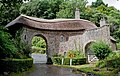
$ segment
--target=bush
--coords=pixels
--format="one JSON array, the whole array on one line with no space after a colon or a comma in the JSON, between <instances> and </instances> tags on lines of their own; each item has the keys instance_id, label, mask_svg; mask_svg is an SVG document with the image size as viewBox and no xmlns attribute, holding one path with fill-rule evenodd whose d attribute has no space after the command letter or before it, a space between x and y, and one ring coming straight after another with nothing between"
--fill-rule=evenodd
<instances>
[{"instance_id":1,"label":"bush","mask_svg":"<svg viewBox=\"0 0 120 76\"><path fill-rule=\"evenodd\" d=\"M110 53L106 60L107 60L107 66L110 67L116 68L120 68L120 53L118 52L112 52L114 53Z\"/></svg>"},{"instance_id":2,"label":"bush","mask_svg":"<svg viewBox=\"0 0 120 76\"><path fill-rule=\"evenodd\" d=\"M1 59L0 62L0 68L1 66L0 71L3 72L22 72L27 70L32 67L33 63L33 59L31 58L27 58L29 59Z\"/></svg>"},{"instance_id":3,"label":"bush","mask_svg":"<svg viewBox=\"0 0 120 76\"><path fill-rule=\"evenodd\" d=\"M86 58L73 58L72 60L72 64L75 65L87 64L86 63ZM59 64L60 65L62 61L62 58L60 57L53 57L52 60L54 64ZM66 65L69 65L70 63L70 58L64 58L64 63L62 64Z\"/></svg>"},{"instance_id":4,"label":"bush","mask_svg":"<svg viewBox=\"0 0 120 76\"><path fill-rule=\"evenodd\" d=\"M120 42L118 43L117 44L117 49L119 49L120 51Z\"/></svg>"},{"instance_id":5,"label":"bush","mask_svg":"<svg viewBox=\"0 0 120 76\"><path fill-rule=\"evenodd\" d=\"M116 52L117 53L113 52L111 53L110 53L106 59L102 60L101 60L95 65L98 67L104 68L105 67L109 67L116 68L120 69L120 53Z\"/></svg>"},{"instance_id":6,"label":"bush","mask_svg":"<svg viewBox=\"0 0 120 76\"><path fill-rule=\"evenodd\" d=\"M84 54L79 51L73 50L71 50L67 52L67 58L71 58L69 56L71 53L74 57L72 58L84 58L86 56Z\"/></svg>"},{"instance_id":7,"label":"bush","mask_svg":"<svg viewBox=\"0 0 120 76\"><path fill-rule=\"evenodd\" d=\"M106 58L109 54L110 52L111 54L111 49L108 44L107 44L102 41L97 41L99 42L94 42L96 43L91 44L90 48L93 52L94 50L94 52L98 59L102 60Z\"/></svg>"},{"instance_id":8,"label":"bush","mask_svg":"<svg viewBox=\"0 0 120 76\"><path fill-rule=\"evenodd\" d=\"M36 47L37 46L32 46L31 52L34 53L36 53L45 54L46 50L47 49Z\"/></svg>"},{"instance_id":9,"label":"bush","mask_svg":"<svg viewBox=\"0 0 120 76\"><path fill-rule=\"evenodd\" d=\"M7 57L11 58L15 56L13 55L16 54L17 50L18 50L15 46L14 42L10 34L6 32L7 30L2 28L1 26L0 28L0 59L5 58L9 58Z\"/></svg>"},{"instance_id":10,"label":"bush","mask_svg":"<svg viewBox=\"0 0 120 76\"><path fill-rule=\"evenodd\" d=\"M53 56L52 61L54 64L59 64L60 65L62 61L62 58L60 57L54 57Z\"/></svg>"},{"instance_id":11,"label":"bush","mask_svg":"<svg viewBox=\"0 0 120 76\"><path fill-rule=\"evenodd\" d=\"M105 60L101 60L96 63L96 67L103 68L107 66L105 65L107 65Z\"/></svg>"}]
</instances>

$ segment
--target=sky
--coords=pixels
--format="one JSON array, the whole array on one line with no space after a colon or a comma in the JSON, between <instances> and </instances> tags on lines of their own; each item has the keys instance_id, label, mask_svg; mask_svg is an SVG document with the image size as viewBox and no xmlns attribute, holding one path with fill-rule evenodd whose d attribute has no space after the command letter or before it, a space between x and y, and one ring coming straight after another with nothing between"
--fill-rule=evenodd
<instances>
[{"instance_id":1,"label":"sky","mask_svg":"<svg viewBox=\"0 0 120 76\"><path fill-rule=\"evenodd\" d=\"M110 5L108 6L113 6L119 10L120 10L120 0L119 1L115 0L103 0L104 3ZM91 5L91 3L97 1L95 0L87 0L88 2L89 3L86 5Z\"/></svg>"}]
</instances>

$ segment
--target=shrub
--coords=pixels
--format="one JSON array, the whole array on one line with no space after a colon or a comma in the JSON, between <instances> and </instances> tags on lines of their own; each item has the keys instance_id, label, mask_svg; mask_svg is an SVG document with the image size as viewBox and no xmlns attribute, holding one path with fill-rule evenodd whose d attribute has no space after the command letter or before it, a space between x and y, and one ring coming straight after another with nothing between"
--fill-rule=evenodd
<instances>
[{"instance_id":1,"label":"shrub","mask_svg":"<svg viewBox=\"0 0 120 76\"><path fill-rule=\"evenodd\" d=\"M102 41L97 41L99 42L96 42L92 44L91 44L90 48L93 52L94 50L94 52L97 57L97 58L101 60L106 58L109 54L111 51L111 49L108 44L107 44Z\"/></svg>"},{"instance_id":2,"label":"shrub","mask_svg":"<svg viewBox=\"0 0 120 76\"><path fill-rule=\"evenodd\" d=\"M59 64L60 65L62 61L62 58L60 57L54 57L53 56L52 61L54 64Z\"/></svg>"},{"instance_id":3,"label":"shrub","mask_svg":"<svg viewBox=\"0 0 120 76\"><path fill-rule=\"evenodd\" d=\"M71 50L67 52L67 58L71 58L69 56L71 53L74 57L72 58L84 58L86 56L84 54L79 51L73 50Z\"/></svg>"},{"instance_id":4,"label":"shrub","mask_svg":"<svg viewBox=\"0 0 120 76\"><path fill-rule=\"evenodd\" d=\"M32 46L31 52L34 53L36 53L45 54L46 50L44 48L40 48L35 46Z\"/></svg>"},{"instance_id":5,"label":"shrub","mask_svg":"<svg viewBox=\"0 0 120 76\"><path fill-rule=\"evenodd\" d=\"M113 52L109 54L106 59L102 60L99 61L96 65L97 67L101 67L102 68L106 67L119 68L120 70L120 53L116 52L117 53Z\"/></svg>"},{"instance_id":6,"label":"shrub","mask_svg":"<svg viewBox=\"0 0 120 76\"><path fill-rule=\"evenodd\" d=\"M0 59L9 57L10 58L14 57L14 56L16 53L18 49L15 47L14 41L9 33L5 32L8 30L2 28L1 26L0 29Z\"/></svg>"},{"instance_id":7,"label":"shrub","mask_svg":"<svg viewBox=\"0 0 120 76\"><path fill-rule=\"evenodd\" d=\"M112 52L114 53L110 53L106 60L107 60L107 66L110 67L116 68L120 68L120 53L118 52Z\"/></svg>"},{"instance_id":8,"label":"shrub","mask_svg":"<svg viewBox=\"0 0 120 76\"><path fill-rule=\"evenodd\" d=\"M120 42L118 43L117 44L117 49L119 49L120 51Z\"/></svg>"},{"instance_id":9,"label":"shrub","mask_svg":"<svg viewBox=\"0 0 120 76\"><path fill-rule=\"evenodd\" d=\"M33 63L33 59L31 58L27 58L29 59L1 59L0 62L0 67L1 67L0 71L3 72L20 72L25 71L32 67Z\"/></svg>"},{"instance_id":10,"label":"shrub","mask_svg":"<svg viewBox=\"0 0 120 76\"><path fill-rule=\"evenodd\" d=\"M70 65L70 58L64 58L64 63L62 64L66 65ZM72 62L73 64L73 61Z\"/></svg>"},{"instance_id":11,"label":"shrub","mask_svg":"<svg viewBox=\"0 0 120 76\"><path fill-rule=\"evenodd\" d=\"M105 60L101 60L96 63L96 67L102 68L106 67L106 61Z\"/></svg>"},{"instance_id":12,"label":"shrub","mask_svg":"<svg viewBox=\"0 0 120 76\"><path fill-rule=\"evenodd\" d=\"M87 63L86 62L86 58L73 58L72 61L73 66L74 65L79 65ZM53 57L52 60L54 64L59 64L60 65L62 61L62 58L60 57ZM66 65L69 65L70 63L70 58L64 58L64 63L62 64Z\"/></svg>"},{"instance_id":13,"label":"shrub","mask_svg":"<svg viewBox=\"0 0 120 76\"><path fill-rule=\"evenodd\" d=\"M36 36L34 38L33 36L32 42L32 46L36 48L33 49L37 50L37 54L38 52L44 54L46 49L46 42L45 41L42 37Z\"/></svg>"}]
</instances>

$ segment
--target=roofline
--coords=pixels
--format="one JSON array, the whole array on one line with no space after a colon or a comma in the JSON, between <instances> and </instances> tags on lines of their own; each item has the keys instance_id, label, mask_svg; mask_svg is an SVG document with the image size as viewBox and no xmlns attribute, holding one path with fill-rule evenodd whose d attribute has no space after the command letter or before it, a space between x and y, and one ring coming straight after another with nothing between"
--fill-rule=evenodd
<instances>
[{"instance_id":1,"label":"roofline","mask_svg":"<svg viewBox=\"0 0 120 76\"><path fill-rule=\"evenodd\" d=\"M18 21L22 18L25 18L36 22L47 23L55 23L60 22L73 21L82 21L89 22L91 24L95 25L95 24L87 20L81 19L49 19L51 20L47 19L38 18L27 16L22 14L15 19L6 25L5 27L8 27L17 23L22 23Z\"/></svg>"}]
</instances>

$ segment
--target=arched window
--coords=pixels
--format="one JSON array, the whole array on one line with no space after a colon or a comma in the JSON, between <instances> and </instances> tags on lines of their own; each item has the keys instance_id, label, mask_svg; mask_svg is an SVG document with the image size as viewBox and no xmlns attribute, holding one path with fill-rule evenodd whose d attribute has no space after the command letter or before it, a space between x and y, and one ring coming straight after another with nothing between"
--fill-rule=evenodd
<instances>
[{"instance_id":1,"label":"arched window","mask_svg":"<svg viewBox=\"0 0 120 76\"><path fill-rule=\"evenodd\" d=\"M25 41L26 39L26 34L24 37Z\"/></svg>"}]
</instances>

